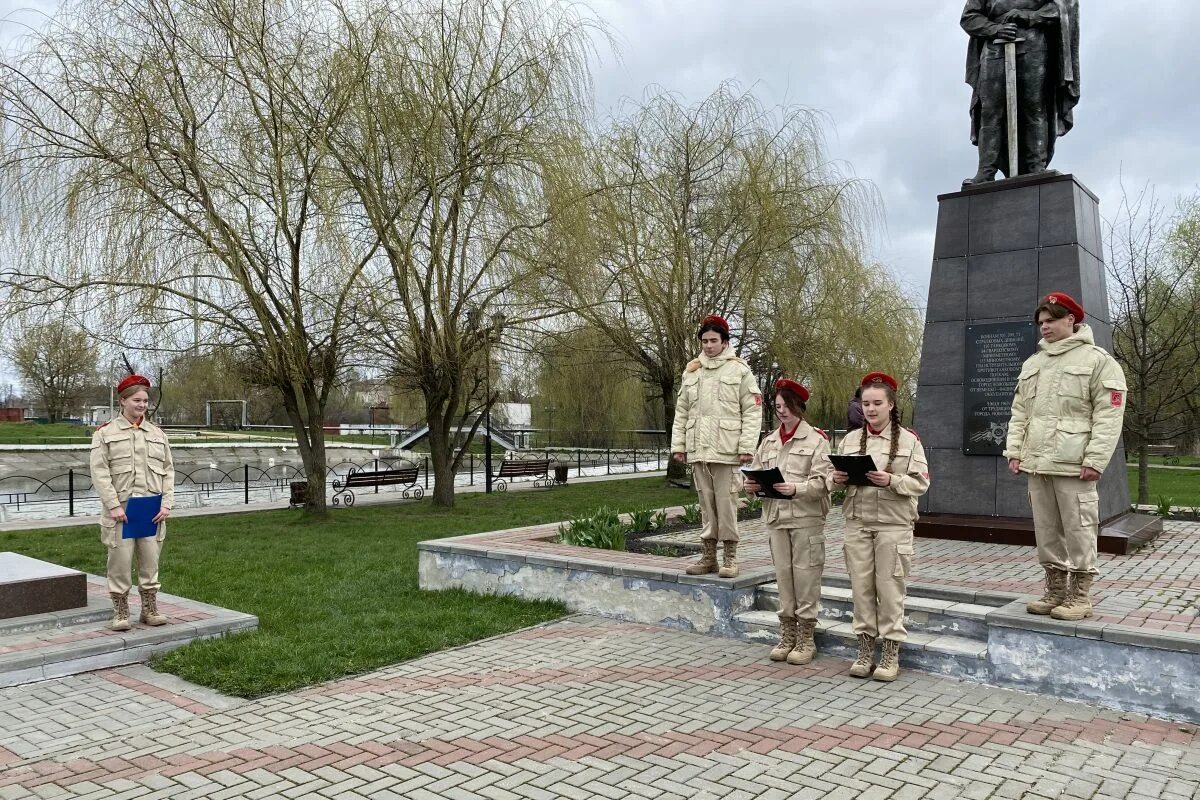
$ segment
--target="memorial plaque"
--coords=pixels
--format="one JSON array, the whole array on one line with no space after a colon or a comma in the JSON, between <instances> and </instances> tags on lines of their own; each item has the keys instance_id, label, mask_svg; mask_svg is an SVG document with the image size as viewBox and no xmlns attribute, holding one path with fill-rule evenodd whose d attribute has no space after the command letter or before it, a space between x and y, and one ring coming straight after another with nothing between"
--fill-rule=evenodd
<instances>
[{"instance_id":1,"label":"memorial plaque","mask_svg":"<svg viewBox=\"0 0 1200 800\"><path fill-rule=\"evenodd\" d=\"M1036 327L1029 321L968 325L965 351L963 451L966 455L1002 455L1006 441L1012 401L1022 363L1035 352L1038 336Z\"/></svg>"}]
</instances>

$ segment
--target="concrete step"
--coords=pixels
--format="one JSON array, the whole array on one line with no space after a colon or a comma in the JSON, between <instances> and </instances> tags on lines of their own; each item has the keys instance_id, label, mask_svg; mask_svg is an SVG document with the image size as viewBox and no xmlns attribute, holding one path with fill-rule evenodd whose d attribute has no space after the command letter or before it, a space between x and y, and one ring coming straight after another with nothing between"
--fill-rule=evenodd
<instances>
[{"instance_id":1,"label":"concrete step","mask_svg":"<svg viewBox=\"0 0 1200 800\"><path fill-rule=\"evenodd\" d=\"M987 642L956 635L918 633L910 632L901 649L901 666L932 673L958 677L986 678L988 673ZM857 641L850 623L819 618L816 636L819 658L823 655L853 659L857 654ZM736 615L734 619L735 634L742 639L773 646L779 639L779 622L775 613L767 610L753 610Z\"/></svg>"},{"instance_id":2,"label":"concrete step","mask_svg":"<svg viewBox=\"0 0 1200 800\"><path fill-rule=\"evenodd\" d=\"M59 629L76 625L90 625L104 622L112 617L112 605L107 596L89 592L87 596L87 605L80 608L5 619L0 620L0 648L6 644L6 637L26 633Z\"/></svg>"},{"instance_id":3,"label":"concrete step","mask_svg":"<svg viewBox=\"0 0 1200 800\"><path fill-rule=\"evenodd\" d=\"M905 603L905 626L910 634L948 635L983 641L988 639L986 614L995 610L995 606L918 596L909 593ZM853 618L852 592L849 588L824 585L822 589L818 617L833 622L851 622ZM770 583L759 587L756 596L756 610L777 612L779 608L778 584Z\"/></svg>"}]
</instances>

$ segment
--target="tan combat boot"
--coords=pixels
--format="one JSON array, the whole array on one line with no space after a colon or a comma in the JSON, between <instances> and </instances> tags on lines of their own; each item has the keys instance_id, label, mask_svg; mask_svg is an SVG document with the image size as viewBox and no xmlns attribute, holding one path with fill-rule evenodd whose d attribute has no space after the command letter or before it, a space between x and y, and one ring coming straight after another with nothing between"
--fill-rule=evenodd
<instances>
[{"instance_id":1,"label":"tan combat boot","mask_svg":"<svg viewBox=\"0 0 1200 800\"><path fill-rule=\"evenodd\" d=\"M797 621L793 618L780 619L780 641L771 651L769 655L770 660L778 662L786 660L796 644L797 634Z\"/></svg>"},{"instance_id":2,"label":"tan combat boot","mask_svg":"<svg viewBox=\"0 0 1200 800\"><path fill-rule=\"evenodd\" d=\"M875 667L874 659L875 638L867 634L858 634L858 657L849 670L852 677L865 678L871 675Z\"/></svg>"},{"instance_id":3,"label":"tan combat boot","mask_svg":"<svg viewBox=\"0 0 1200 800\"><path fill-rule=\"evenodd\" d=\"M886 640L883 644L881 659L879 664L872 674L873 680L889 682L897 678L899 671L899 654L901 642L892 640Z\"/></svg>"},{"instance_id":4,"label":"tan combat boot","mask_svg":"<svg viewBox=\"0 0 1200 800\"><path fill-rule=\"evenodd\" d=\"M167 618L158 612L156 600L157 590L139 590L141 598L141 603L140 622L152 626L158 626L166 624Z\"/></svg>"},{"instance_id":5,"label":"tan combat boot","mask_svg":"<svg viewBox=\"0 0 1200 800\"><path fill-rule=\"evenodd\" d=\"M1082 620L1092 616L1093 611L1090 599L1090 591L1094 577L1091 573L1083 572L1070 572L1070 585L1066 601L1052 610L1050 614L1054 619L1072 621Z\"/></svg>"},{"instance_id":6,"label":"tan combat boot","mask_svg":"<svg viewBox=\"0 0 1200 800\"><path fill-rule=\"evenodd\" d=\"M1047 615L1056 607L1064 603L1067 597L1068 572L1053 567L1045 566L1045 592L1042 597L1027 604L1027 613L1039 615Z\"/></svg>"},{"instance_id":7,"label":"tan combat boot","mask_svg":"<svg viewBox=\"0 0 1200 800\"><path fill-rule=\"evenodd\" d=\"M797 627L797 639L795 647L787 656L787 663L794 665L804 665L812 662L815 658L816 650L814 636L817 621L810 619L798 620Z\"/></svg>"},{"instance_id":8,"label":"tan combat boot","mask_svg":"<svg viewBox=\"0 0 1200 800\"><path fill-rule=\"evenodd\" d=\"M127 595L110 592L110 598L113 604L114 614L110 624L110 628L115 631L128 631L131 627L129 616L129 608Z\"/></svg>"},{"instance_id":9,"label":"tan combat boot","mask_svg":"<svg viewBox=\"0 0 1200 800\"><path fill-rule=\"evenodd\" d=\"M719 571L719 577L724 578L734 578L738 576L739 572L738 564L736 559L738 543L734 541L723 541L723 562Z\"/></svg>"},{"instance_id":10,"label":"tan combat boot","mask_svg":"<svg viewBox=\"0 0 1200 800\"><path fill-rule=\"evenodd\" d=\"M701 542L703 548L700 560L689 566L685 569L685 573L689 575L699 575L712 573L717 571L718 567L716 555L717 543L715 539L702 539Z\"/></svg>"}]
</instances>

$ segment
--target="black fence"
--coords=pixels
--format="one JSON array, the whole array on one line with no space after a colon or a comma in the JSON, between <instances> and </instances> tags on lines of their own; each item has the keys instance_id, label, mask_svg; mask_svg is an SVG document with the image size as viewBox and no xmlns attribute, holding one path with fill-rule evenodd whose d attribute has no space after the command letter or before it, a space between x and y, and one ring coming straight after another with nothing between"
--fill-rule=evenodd
<instances>
[{"instance_id":1,"label":"black fence","mask_svg":"<svg viewBox=\"0 0 1200 800\"><path fill-rule=\"evenodd\" d=\"M306 481L307 477L302 468L289 463L264 467L254 464L243 463L232 467L211 466L175 472L175 491L193 491L202 496L242 494L242 504L249 504L252 492L265 489L286 489L294 481ZM653 471L665 468L670 454L661 448L650 450L590 450L579 448L572 450L550 448L520 452L520 457L511 456L511 460L550 460L552 469L574 470L574 475L611 475L614 471L623 472ZM66 473L43 479L26 475L12 475L0 479L0 504L20 510L35 505L67 502L67 516L75 516L77 503L98 499L89 474L82 470L69 469ZM334 480L344 480L351 470L372 471L418 466L419 470L418 482L428 490L433 480L429 456L417 460L377 458L361 462L344 461L326 468L327 485ZM456 485L472 486L485 480L484 456L468 453L463 456L456 474ZM498 474L503 458L493 458L493 474Z\"/></svg>"}]
</instances>

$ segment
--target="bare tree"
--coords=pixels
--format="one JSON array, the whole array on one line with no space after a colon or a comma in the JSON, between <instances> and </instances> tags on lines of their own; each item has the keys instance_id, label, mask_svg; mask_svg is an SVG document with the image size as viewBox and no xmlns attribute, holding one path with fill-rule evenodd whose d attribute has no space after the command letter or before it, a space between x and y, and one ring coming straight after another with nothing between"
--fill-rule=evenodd
<instances>
[{"instance_id":1,"label":"bare tree","mask_svg":"<svg viewBox=\"0 0 1200 800\"><path fill-rule=\"evenodd\" d=\"M1194 234L1200 215L1200 197L1182 203L1175 214L1168 217L1147 186L1133 198L1124 190L1115 219L1106 225L1114 325L1113 338L1114 356L1124 369L1129 386L1124 428L1137 448L1138 476L1138 504L1149 503L1149 444L1166 436L1195 433L1200 391L1200 238Z\"/></svg>"},{"instance_id":2,"label":"bare tree","mask_svg":"<svg viewBox=\"0 0 1200 800\"><path fill-rule=\"evenodd\" d=\"M343 127L328 130L328 149L338 162L344 201L364 223L346 225L350 239L379 243L381 257L371 264L367 296L358 311L367 344L398 385L415 388L423 399L435 484L432 499L437 506L454 504L454 474L484 409L496 399L495 386L487 387L493 353L511 334L546 314L524 302L545 270L547 225L557 208L548 195L549 176L578 160L575 144L583 124L588 81L589 25L573 4L535 0L447 0L406 4L402 9L346 7L348 42L341 59L364 66L366 78L346 85L353 111Z\"/></svg>"},{"instance_id":3,"label":"bare tree","mask_svg":"<svg viewBox=\"0 0 1200 800\"><path fill-rule=\"evenodd\" d=\"M335 91L336 82L354 78L353 65L330 64L335 17L320 0L271 0L249 5L229 0L150 0L114 3L80 0L67 5L26 51L0 67L0 102L6 121L0 164L5 204L20 210L26 231L35 234L40 216L53 216L66 230L52 265L16 263L2 274L13 304L31 306L71 297L106 321L108 335L160 349L231 348L250 355L256 381L277 389L296 434L309 485L308 512L325 510L324 407L343 367L346 327L355 275L369 256L370 246L352 252L332 231L322 199L322 181L331 158L322 146L345 112L347 97Z\"/></svg>"},{"instance_id":4,"label":"bare tree","mask_svg":"<svg viewBox=\"0 0 1200 800\"><path fill-rule=\"evenodd\" d=\"M776 329L776 313L807 292L810 306L821 297L815 290L831 264L820 255L839 248L854 250L861 244L861 227L876 207L869 187L843 176L824 157L820 115L803 109L765 109L752 94L726 83L696 106L684 106L676 96L660 90L601 133L594 147L593 173L583 179L602 189L587 207L562 220L557 230L563 241L550 298L560 285L570 291L560 301L608 337L616 351L635 365L655 401L662 403L664 423L669 431L683 366L697 353L696 323L714 311L730 319L740 352L764 378L771 364L791 350L786 331Z\"/></svg>"},{"instance_id":5,"label":"bare tree","mask_svg":"<svg viewBox=\"0 0 1200 800\"><path fill-rule=\"evenodd\" d=\"M40 404L50 422L58 422L65 418L78 403L82 392L95 380L98 354L98 349L86 332L63 316L56 315L39 320L20 320L6 331L11 343L7 350L20 378L26 395Z\"/></svg>"}]
</instances>

